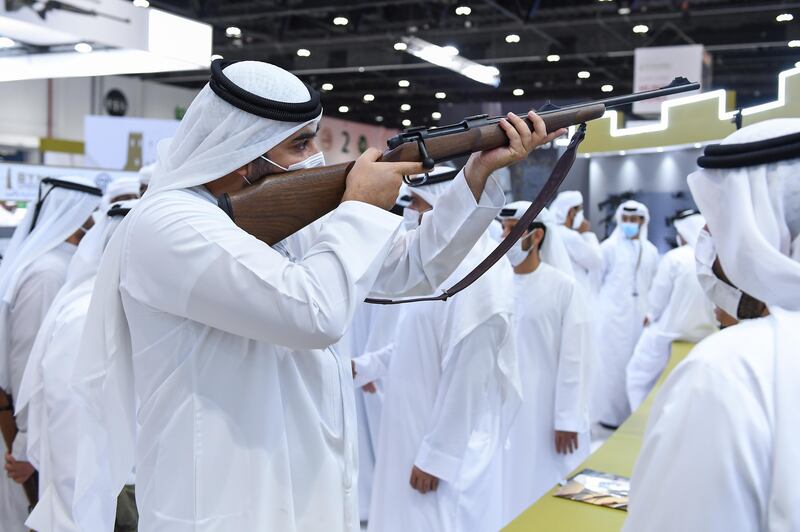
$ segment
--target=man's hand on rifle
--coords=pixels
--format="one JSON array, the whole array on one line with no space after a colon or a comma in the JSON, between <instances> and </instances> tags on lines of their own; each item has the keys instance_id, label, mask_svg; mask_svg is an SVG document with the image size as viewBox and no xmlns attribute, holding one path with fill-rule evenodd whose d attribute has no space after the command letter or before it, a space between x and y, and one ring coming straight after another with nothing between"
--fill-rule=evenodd
<instances>
[{"instance_id":1,"label":"man's hand on rifle","mask_svg":"<svg viewBox=\"0 0 800 532\"><path fill-rule=\"evenodd\" d=\"M346 188L342 201L361 201L388 210L394 205L404 175L415 175L423 172L422 164L417 162L377 162L382 154L380 150L373 148L368 148L355 162L347 177Z\"/></svg>"},{"instance_id":2,"label":"man's hand on rifle","mask_svg":"<svg viewBox=\"0 0 800 532\"><path fill-rule=\"evenodd\" d=\"M6 463L5 468L8 476L17 483L21 484L28 480L35 471L35 469L30 462L15 460L13 456L9 453L6 453L5 458Z\"/></svg>"},{"instance_id":3,"label":"man's hand on rifle","mask_svg":"<svg viewBox=\"0 0 800 532\"><path fill-rule=\"evenodd\" d=\"M497 170L525 159L532 150L541 145L549 142L566 133L567 129L561 129L548 135L544 121L534 111L529 111L528 118L534 126L534 132L530 129L524 120L513 113L508 113L507 118L500 119L500 126L506 134L509 140L509 145L482 152L472 153L465 167L465 175L470 188L478 201L489 175Z\"/></svg>"}]
</instances>

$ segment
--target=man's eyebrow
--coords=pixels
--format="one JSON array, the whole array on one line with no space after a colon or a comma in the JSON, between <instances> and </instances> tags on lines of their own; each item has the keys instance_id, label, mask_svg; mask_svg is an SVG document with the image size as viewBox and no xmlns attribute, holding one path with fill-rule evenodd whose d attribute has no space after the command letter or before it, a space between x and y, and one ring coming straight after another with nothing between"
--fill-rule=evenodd
<instances>
[{"instance_id":1,"label":"man's eyebrow","mask_svg":"<svg viewBox=\"0 0 800 532\"><path fill-rule=\"evenodd\" d=\"M300 133L292 139L292 142L300 141L312 138L315 138L317 135L317 130L313 131L315 132L304 132Z\"/></svg>"}]
</instances>

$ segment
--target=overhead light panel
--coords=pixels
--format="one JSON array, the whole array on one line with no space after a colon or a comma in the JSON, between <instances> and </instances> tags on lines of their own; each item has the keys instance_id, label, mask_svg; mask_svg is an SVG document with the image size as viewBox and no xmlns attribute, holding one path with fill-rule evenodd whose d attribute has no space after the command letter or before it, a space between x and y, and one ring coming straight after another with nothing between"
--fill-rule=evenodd
<instances>
[{"instance_id":1,"label":"overhead light panel","mask_svg":"<svg viewBox=\"0 0 800 532\"><path fill-rule=\"evenodd\" d=\"M789 13L783 13L776 16L776 21L779 22L789 22L793 20L793 15Z\"/></svg>"},{"instance_id":2,"label":"overhead light panel","mask_svg":"<svg viewBox=\"0 0 800 532\"><path fill-rule=\"evenodd\" d=\"M397 51L404 51L408 48L407 47L406 43L402 42L396 42L393 47Z\"/></svg>"},{"instance_id":3,"label":"overhead light panel","mask_svg":"<svg viewBox=\"0 0 800 532\"><path fill-rule=\"evenodd\" d=\"M410 83L408 80L399 80L398 82L398 86L402 88L406 88L409 87Z\"/></svg>"},{"instance_id":4,"label":"overhead light panel","mask_svg":"<svg viewBox=\"0 0 800 532\"><path fill-rule=\"evenodd\" d=\"M432 111L431 117L435 120L437 120L441 119L442 116L440 112L436 111L434 111L433 113Z\"/></svg>"},{"instance_id":5,"label":"overhead light panel","mask_svg":"<svg viewBox=\"0 0 800 532\"><path fill-rule=\"evenodd\" d=\"M333 24L339 26L345 26L350 22L347 18L342 16L338 16L333 19Z\"/></svg>"},{"instance_id":6,"label":"overhead light panel","mask_svg":"<svg viewBox=\"0 0 800 532\"><path fill-rule=\"evenodd\" d=\"M322 90L325 91L329 91L333 90L334 87L333 84L329 83L323 83L321 87Z\"/></svg>"},{"instance_id":7,"label":"overhead light panel","mask_svg":"<svg viewBox=\"0 0 800 532\"><path fill-rule=\"evenodd\" d=\"M607 93L611 92L615 89L614 88L613 86L609 84L606 84L601 87L601 91Z\"/></svg>"},{"instance_id":8,"label":"overhead light panel","mask_svg":"<svg viewBox=\"0 0 800 532\"><path fill-rule=\"evenodd\" d=\"M402 121L402 125L405 127L407 127L411 126L411 120L407 119L405 119Z\"/></svg>"},{"instance_id":9,"label":"overhead light panel","mask_svg":"<svg viewBox=\"0 0 800 532\"><path fill-rule=\"evenodd\" d=\"M514 96L520 96L524 95L524 90L520 88L517 88L513 90L512 93Z\"/></svg>"},{"instance_id":10,"label":"overhead light panel","mask_svg":"<svg viewBox=\"0 0 800 532\"><path fill-rule=\"evenodd\" d=\"M403 104L400 106L400 110L404 112L410 111L411 109L411 105L409 104Z\"/></svg>"},{"instance_id":11,"label":"overhead light panel","mask_svg":"<svg viewBox=\"0 0 800 532\"><path fill-rule=\"evenodd\" d=\"M227 37L232 38L238 38L242 36L242 31L239 27L233 26L231 26L226 28L225 33Z\"/></svg>"},{"instance_id":12,"label":"overhead light panel","mask_svg":"<svg viewBox=\"0 0 800 532\"><path fill-rule=\"evenodd\" d=\"M510 34L505 37L505 42L510 43L516 43L520 42L520 36L516 34Z\"/></svg>"},{"instance_id":13,"label":"overhead light panel","mask_svg":"<svg viewBox=\"0 0 800 532\"><path fill-rule=\"evenodd\" d=\"M84 54L92 52L93 48L89 43L82 42L74 45L74 50L79 53Z\"/></svg>"},{"instance_id":14,"label":"overhead light panel","mask_svg":"<svg viewBox=\"0 0 800 532\"><path fill-rule=\"evenodd\" d=\"M482 65L458 55L452 55L454 47L441 47L416 37L404 37L403 41L407 44L406 52L419 58L441 67L451 70L481 83L497 87L500 83L499 70L495 67Z\"/></svg>"},{"instance_id":15,"label":"overhead light panel","mask_svg":"<svg viewBox=\"0 0 800 532\"><path fill-rule=\"evenodd\" d=\"M444 92L439 92L435 93L435 98L438 99L445 99L446 97L446 93Z\"/></svg>"},{"instance_id":16,"label":"overhead light panel","mask_svg":"<svg viewBox=\"0 0 800 532\"><path fill-rule=\"evenodd\" d=\"M788 46L792 48L795 48L800 47L800 40L793 40L788 42Z\"/></svg>"},{"instance_id":17,"label":"overhead light panel","mask_svg":"<svg viewBox=\"0 0 800 532\"><path fill-rule=\"evenodd\" d=\"M368 103L373 101L375 100L375 96L372 94L364 94L363 99L363 101Z\"/></svg>"},{"instance_id":18,"label":"overhead light panel","mask_svg":"<svg viewBox=\"0 0 800 532\"><path fill-rule=\"evenodd\" d=\"M560 56L557 54L551 54L547 56L546 59L549 62L556 62L560 61Z\"/></svg>"},{"instance_id":19,"label":"overhead light panel","mask_svg":"<svg viewBox=\"0 0 800 532\"><path fill-rule=\"evenodd\" d=\"M302 57L308 57L312 54L311 53L308 49L301 48L296 51L297 56Z\"/></svg>"},{"instance_id":20,"label":"overhead light panel","mask_svg":"<svg viewBox=\"0 0 800 532\"><path fill-rule=\"evenodd\" d=\"M649 27L648 26L643 24L635 25L632 29L633 32L637 34L644 34L648 32L649 31Z\"/></svg>"},{"instance_id":21,"label":"overhead light panel","mask_svg":"<svg viewBox=\"0 0 800 532\"><path fill-rule=\"evenodd\" d=\"M579 71L577 75L578 78L582 79L586 79L590 78L591 74L589 71Z\"/></svg>"},{"instance_id":22,"label":"overhead light panel","mask_svg":"<svg viewBox=\"0 0 800 532\"><path fill-rule=\"evenodd\" d=\"M343 105L339 107L338 110L341 113L346 113L349 111L349 107L344 105Z\"/></svg>"},{"instance_id":23,"label":"overhead light panel","mask_svg":"<svg viewBox=\"0 0 800 532\"><path fill-rule=\"evenodd\" d=\"M457 6L455 10L455 14L461 16L467 16L471 14L471 8L468 6Z\"/></svg>"}]
</instances>

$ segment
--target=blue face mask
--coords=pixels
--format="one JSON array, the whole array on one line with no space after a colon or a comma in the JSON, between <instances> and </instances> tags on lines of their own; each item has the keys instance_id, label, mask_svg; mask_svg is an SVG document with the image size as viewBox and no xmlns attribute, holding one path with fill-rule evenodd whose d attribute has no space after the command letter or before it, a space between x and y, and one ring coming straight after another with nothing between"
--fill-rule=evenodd
<instances>
[{"instance_id":1,"label":"blue face mask","mask_svg":"<svg viewBox=\"0 0 800 532\"><path fill-rule=\"evenodd\" d=\"M634 222L621 222L621 229L623 233L627 238L631 239L635 237L639 234L640 228L639 224Z\"/></svg>"}]
</instances>

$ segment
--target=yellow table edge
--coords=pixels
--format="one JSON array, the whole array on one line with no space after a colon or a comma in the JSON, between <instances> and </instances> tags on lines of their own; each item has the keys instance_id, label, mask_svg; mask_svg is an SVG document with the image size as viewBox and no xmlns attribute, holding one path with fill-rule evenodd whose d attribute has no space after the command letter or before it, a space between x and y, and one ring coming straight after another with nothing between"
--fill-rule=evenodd
<instances>
[{"instance_id":1,"label":"yellow table edge","mask_svg":"<svg viewBox=\"0 0 800 532\"><path fill-rule=\"evenodd\" d=\"M505 532L616 532L621 529L627 513L622 511L559 498L553 496L559 487L555 487L504 528ZM654 397L669 374L688 354L693 345L685 342L675 342L672 346L671 357L666 369L645 401L620 427L608 440L581 464L570 475L586 468L630 477L637 457L641 447L645 429Z\"/></svg>"}]
</instances>

